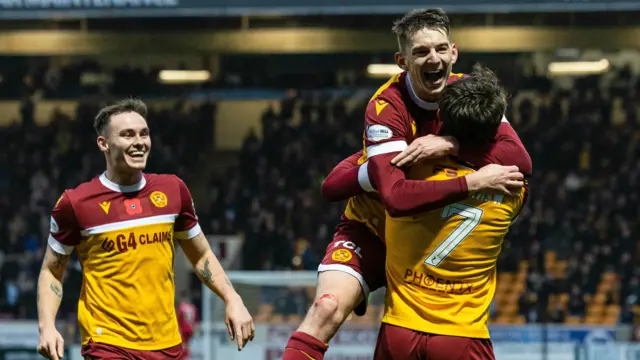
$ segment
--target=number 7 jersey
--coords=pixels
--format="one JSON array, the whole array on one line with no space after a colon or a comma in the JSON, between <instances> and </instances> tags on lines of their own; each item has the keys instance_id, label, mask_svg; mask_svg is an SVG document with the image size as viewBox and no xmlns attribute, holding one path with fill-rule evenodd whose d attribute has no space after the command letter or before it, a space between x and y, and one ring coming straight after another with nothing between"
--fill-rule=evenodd
<instances>
[{"instance_id":1,"label":"number 7 jersey","mask_svg":"<svg viewBox=\"0 0 640 360\"><path fill-rule=\"evenodd\" d=\"M526 195L526 188L516 198L494 193L471 193L466 200L449 205L441 209L410 217L392 218L387 214L385 235L387 244L386 271L388 283L383 322L426 333L474 338L489 338L487 323L489 315L489 307L496 289L496 264L504 237L523 205ZM411 179L443 180L466 175L474 171L461 165L453 159L440 159L421 163L412 167L407 177Z\"/></svg>"}]
</instances>

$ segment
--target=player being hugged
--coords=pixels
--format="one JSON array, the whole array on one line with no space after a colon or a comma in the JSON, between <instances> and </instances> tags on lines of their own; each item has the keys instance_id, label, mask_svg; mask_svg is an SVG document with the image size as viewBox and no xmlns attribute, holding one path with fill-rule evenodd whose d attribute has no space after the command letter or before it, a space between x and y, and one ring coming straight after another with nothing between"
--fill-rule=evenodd
<instances>
[{"instance_id":1,"label":"player being hugged","mask_svg":"<svg viewBox=\"0 0 640 360\"><path fill-rule=\"evenodd\" d=\"M437 136L441 123L437 115L439 99L447 86L466 76L450 72L458 57L457 46L451 41L449 20L445 12L439 9L423 9L409 12L394 24L393 30L397 37L399 49L395 56L396 64L404 70L379 88L371 98L365 111L364 149L340 163L325 180L322 187L323 195L334 202L349 199L344 213L320 266L315 301L299 328L291 335L285 350L283 360L321 360L328 347L328 343L351 312L361 316L366 310L368 293L385 285L385 210L393 216L400 216L432 210L465 199L471 191L490 189L508 194L522 187L523 173L531 173L531 159L517 135L506 119L501 119L498 130L492 141L478 148L460 143L451 135ZM444 157L449 155L460 155L477 166L485 166L475 174L438 181L429 181L408 179L402 165L410 165L424 159Z\"/></svg>"},{"instance_id":2,"label":"player being hugged","mask_svg":"<svg viewBox=\"0 0 640 360\"><path fill-rule=\"evenodd\" d=\"M447 360L452 359L494 360L494 356L487 326L490 305L496 289L496 263L504 238L526 199L527 189L525 187L510 195L489 191L472 192L465 199L436 210L412 216L394 218L387 215L385 237L387 246L386 271L388 285L385 303L385 311L376 349L374 360L409 359ZM494 74L488 69L476 66L471 76L450 85L443 93L439 114L443 123L442 132L457 138L461 143L480 146L489 142L495 137L507 106L506 95ZM458 159L450 157L422 162L412 166L408 173L410 179L441 181L464 176L474 176L475 171L461 163Z\"/></svg>"},{"instance_id":3,"label":"player being hugged","mask_svg":"<svg viewBox=\"0 0 640 360\"><path fill-rule=\"evenodd\" d=\"M127 99L106 107L99 112L94 121L98 147L105 155L107 171L92 180L64 192L53 208L48 243L38 282L38 319L40 335L38 352L47 358L57 360L63 356L63 339L55 327L55 319L62 297L62 277L69 255L75 250L83 270L83 283L78 306L78 318L82 340L82 356L88 359L135 358L140 359L181 359L184 355L174 304L175 295L174 272L175 241L179 241L181 247L202 281L226 302L226 317L230 337L237 339L239 351L254 335L254 327L251 316L231 284L200 228L190 192L184 182L176 176L143 173L151 146L150 131L146 121L147 107L141 100Z\"/></svg>"}]
</instances>

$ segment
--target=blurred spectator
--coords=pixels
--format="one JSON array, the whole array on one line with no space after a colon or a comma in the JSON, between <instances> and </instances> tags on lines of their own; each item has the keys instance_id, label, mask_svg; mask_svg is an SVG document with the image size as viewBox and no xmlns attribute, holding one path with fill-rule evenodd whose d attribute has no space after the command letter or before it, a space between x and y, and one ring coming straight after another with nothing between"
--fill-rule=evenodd
<instances>
[{"instance_id":1,"label":"blurred spectator","mask_svg":"<svg viewBox=\"0 0 640 360\"><path fill-rule=\"evenodd\" d=\"M537 303L537 295L535 292L527 291L521 294L519 298L519 309L520 315L524 316L527 323L534 323L539 321L540 317L540 309Z\"/></svg>"},{"instance_id":2,"label":"blurred spectator","mask_svg":"<svg viewBox=\"0 0 640 360\"><path fill-rule=\"evenodd\" d=\"M581 290L579 286L574 284L571 288L571 291L569 295L568 306L567 311L568 309L568 315L571 316L584 317L586 310L586 305L584 299L584 295Z\"/></svg>"}]
</instances>

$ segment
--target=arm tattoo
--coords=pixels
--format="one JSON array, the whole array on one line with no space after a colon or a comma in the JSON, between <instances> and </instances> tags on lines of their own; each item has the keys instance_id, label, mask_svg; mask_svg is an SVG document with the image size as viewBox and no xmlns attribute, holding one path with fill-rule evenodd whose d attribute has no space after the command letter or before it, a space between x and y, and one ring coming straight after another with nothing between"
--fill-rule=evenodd
<instances>
[{"instance_id":1,"label":"arm tattoo","mask_svg":"<svg viewBox=\"0 0 640 360\"><path fill-rule=\"evenodd\" d=\"M199 274L201 278L204 282L208 284L212 284L213 282L213 275L209 267L210 262L209 259L206 259L204 264L203 269L199 270Z\"/></svg>"},{"instance_id":2,"label":"arm tattoo","mask_svg":"<svg viewBox=\"0 0 640 360\"><path fill-rule=\"evenodd\" d=\"M57 285L52 283L51 285L50 283L50 288L55 294L57 296L60 298L62 298L62 290Z\"/></svg>"},{"instance_id":3,"label":"arm tattoo","mask_svg":"<svg viewBox=\"0 0 640 360\"><path fill-rule=\"evenodd\" d=\"M206 284L213 285L214 281L213 278L213 274L209 267L210 263L210 259L206 259L204 265L202 269L198 271L200 277ZM230 287L233 288L232 284L229 278L225 274L224 278L224 282Z\"/></svg>"},{"instance_id":4,"label":"arm tattoo","mask_svg":"<svg viewBox=\"0 0 640 360\"><path fill-rule=\"evenodd\" d=\"M56 268L64 267L63 266L68 256L56 253L55 254L56 260L55 264Z\"/></svg>"}]
</instances>

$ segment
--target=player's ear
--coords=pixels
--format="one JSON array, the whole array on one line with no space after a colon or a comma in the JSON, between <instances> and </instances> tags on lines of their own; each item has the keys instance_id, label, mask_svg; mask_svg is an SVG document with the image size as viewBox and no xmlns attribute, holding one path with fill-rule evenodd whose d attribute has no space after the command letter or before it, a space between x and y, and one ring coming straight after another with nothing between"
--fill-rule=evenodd
<instances>
[{"instance_id":1,"label":"player's ear","mask_svg":"<svg viewBox=\"0 0 640 360\"><path fill-rule=\"evenodd\" d=\"M396 62L397 66L401 68L402 70L407 71L408 69L406 62L406 60L402 52L396 52L394 56L395 64Z\"/></svg>"},{"instance_id":2,"label":"player's ear","mask_svg":"<svg viewBox=\"0 0 640 360\"><path fill-rule=\"evenodd\" d=\"M457 62L458 56L458 51L457 47L455 43L452 43L451 46L452 59L451 64L455 64Z\"/></svg>"},{"instance_id":3,"label":"player's ear","mask_svg":"<svg viewBox=\"0 0 640 360\"><path fill-rule=\"evenodd\" d=\"M99 148L102 152L107 152L109 151L109 147L105 137L100 135L97 138L97 144Z\"/></svg>"}]
</instances>

